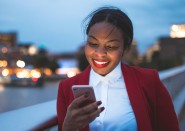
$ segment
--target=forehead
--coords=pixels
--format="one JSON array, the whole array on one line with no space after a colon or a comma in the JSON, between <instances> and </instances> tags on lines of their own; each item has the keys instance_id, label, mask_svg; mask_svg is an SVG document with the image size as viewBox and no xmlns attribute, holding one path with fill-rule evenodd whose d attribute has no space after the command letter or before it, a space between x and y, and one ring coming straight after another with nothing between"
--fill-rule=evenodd
<instances>
[{"instance_id":1,"label":"forehead","mask_svg":"<svg viewBox=\"0 0 185 131\"><path fill-rule=\"evenodd\" d=\"M92 36L98 38L106 39L107 38L112 38L123 39L122 36L123 38L121 31L115 26L109 23L105 22L99 22L101 23L97 23L92 26L89 31L88 36Z\"/></svg>"}]
</instances>

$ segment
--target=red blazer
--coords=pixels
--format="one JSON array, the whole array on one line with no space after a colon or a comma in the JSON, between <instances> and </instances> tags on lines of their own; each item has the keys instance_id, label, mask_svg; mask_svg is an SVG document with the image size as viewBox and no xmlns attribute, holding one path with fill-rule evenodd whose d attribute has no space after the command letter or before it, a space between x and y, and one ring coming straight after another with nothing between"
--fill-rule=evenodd
<instances>
[{"instance_id":1,"label":"red blazer","mask_svg":"<svg viewBox=\"0 0 185 131\"><path fill-rule=\"evenodd\" d=\"M122 64L122 71L128 94L131 103L136 119L138 127L138 131L180 131L177 118L174 109L171 98L168 92L160 80L158 74L156 70L139 68L140 67L132 67L125 64ZM66 114L67 108L73 100L74 98L72 92L72 85L89 84L89 81L90 67L89 67L82 72L74 77L64 80L60 82L59 87L57 101L57 105L58 125L60 131L62 129L62 125ZM84 127L86 128L79 130L82 131L87 131L89 130L89 126Z\"/></svg>"}]
</instances>

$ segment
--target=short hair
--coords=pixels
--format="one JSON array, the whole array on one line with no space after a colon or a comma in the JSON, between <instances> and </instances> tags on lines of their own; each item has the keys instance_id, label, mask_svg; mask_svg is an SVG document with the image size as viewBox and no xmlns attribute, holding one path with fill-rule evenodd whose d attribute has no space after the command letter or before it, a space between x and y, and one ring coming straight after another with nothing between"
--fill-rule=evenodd
<instances>
[{"instance_id":1,"label":"short hair","mask_svg":"<svg viewBox=\"0 0 185 131\"><path fill-rule=\"evenodd\" d=\"M110 7L104 7L98 8L98 9L94 11L85 18L83 22L84 22L88 19L90 19L85 28L86 31L85 31L88 36L88 34L90 29L94 24L102 22L106 22L111 24L118 28L122 33L124 41L124 47L125 49L129 49L131 45L133 38L133 26L131 21L129 17L122 11L118 8L116 7L112 7L112 6Z\"/></svg>"}]
</instances>

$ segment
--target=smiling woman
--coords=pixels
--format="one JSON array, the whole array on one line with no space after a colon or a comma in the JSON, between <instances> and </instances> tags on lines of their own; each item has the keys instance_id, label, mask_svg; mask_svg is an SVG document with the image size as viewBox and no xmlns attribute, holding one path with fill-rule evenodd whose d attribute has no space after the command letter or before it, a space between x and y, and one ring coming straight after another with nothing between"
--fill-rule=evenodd
<instances>
[{"instance_id":1,"label":"smiling woman","mask_svg":"<svg viewBox=\"0 0 185 131\"><path fill-rule=\"evenodd\" d=\"M94 71L98 73L98 74L105 75L112 71L117 65L117 64L121 61L124 50L123 42L124 42L121 31L114 27L113 25L106 22L102 22L94 25L93 25L89 31L88 36L87 43L85 47L85 52L87 59Z\"/></svg>"},{"instance_id":2,"label":"smiling woman","mask_svg":"<svg viewBox=\"0 0 185 131\"><path fill-rule=\"evenodd\" d=\"M179 131L178 122L170 96L166 89L160 80L157 71L155 70L129 66L121 62L122 57L125 51L130 48L133 37L133 30L132 23L128 16L118 8L112 7L101 7L88 16L90 19L86 29L87 39L85 46L85 54L90 66L85 69L82 73L68 79L61 81L59 87L57 101L57 110L59 130L66 131L74 131L78 130L83 131L121 131L125 130L130 131ZM90 93L86 92L82 95L76 98L74 98L72 91L72 85L89 85L93 87L97 101L91 103L85 104L90 98Z\"/></svg>"}]
</instances>

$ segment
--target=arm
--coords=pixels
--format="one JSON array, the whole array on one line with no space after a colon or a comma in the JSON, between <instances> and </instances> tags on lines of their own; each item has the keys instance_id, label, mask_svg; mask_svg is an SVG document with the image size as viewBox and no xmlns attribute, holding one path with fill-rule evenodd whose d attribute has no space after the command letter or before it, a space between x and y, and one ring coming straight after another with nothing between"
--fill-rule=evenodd
<instances>
[{"instance_id":1,"label":"arm","mask_svg":"<svg viewBox=\"0 0 185 131\"><path fill-rule=\"evenodd\" d=\"M157 92L157 96L156 113L156 130L159 131L180 131L178 122L177 118L172 101L172 100L166 88L160 80L158 75L157 71L155 71L154 75L155 80L155 84L157 89L156 94Z\"/></svg>"}]
</instances>

